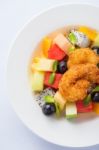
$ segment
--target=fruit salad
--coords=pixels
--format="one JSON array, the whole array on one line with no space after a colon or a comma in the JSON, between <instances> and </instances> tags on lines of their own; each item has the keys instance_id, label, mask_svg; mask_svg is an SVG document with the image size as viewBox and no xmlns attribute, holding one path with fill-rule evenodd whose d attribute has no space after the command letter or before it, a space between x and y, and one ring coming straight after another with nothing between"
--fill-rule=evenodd
<instances>
[{"instance_id":1,"label":"fruit salad","mask_svg":"<svg viewBox=\"0 0 99 150\"><path fill-rule=\"evenodd\" d=\"M69 27L65 27L54 32L44 37L38 45L31 60L30 67L30 80L32 92L36 95L35 99L39 104L43 114L47 116L51 116L55 114L57 116L63 116L69 119L80 117L79 113L88 113L92 112L97 114L95 115L99 115L99 32L91 28L84 26L71 26Z\"/></svg>"}]
</instances>

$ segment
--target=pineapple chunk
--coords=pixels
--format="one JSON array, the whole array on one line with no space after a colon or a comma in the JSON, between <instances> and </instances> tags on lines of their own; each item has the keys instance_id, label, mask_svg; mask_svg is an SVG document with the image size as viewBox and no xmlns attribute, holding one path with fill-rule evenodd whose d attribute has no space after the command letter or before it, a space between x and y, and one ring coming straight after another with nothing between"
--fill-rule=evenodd
<instances>
[{"instance_id":1,"label":"pineapple chunk","mask_svg":"<svg viewBox=\"0 0 99 150\"><path fill-rule=\"evenodd\" d=\"M58 104L60 110L61 112L64 108L66 103L66 101L62 96L59 91L57 91L54 96L54 99L57 104Z\"/></svg>"},{"instance_id":2,"label":"pineapple chunk","mask_svg":"<svg viewBox=\"0 0 99 150\"><path fill-rule=\"evenodd\" d=\"M57 35L53 42L54 43L58 45L66 54L68 54L68 50L72 47L71 43L68 41L64 35L60 33L60 34Z\"/></svg>"},{"instance_id":3,"label":"pineapple chunk","mask_svg":"<svg viewBox=\"0 0 99 150\"><path fill-rule=\"evenodd\" d=\"M44 72L35 71L31 77L31 83L32 91L42 91L44 87Z\"/></svg>"},{"instance_id":4,"label":"pineapple chunk","mask_svg":"<svg viewBox=\"0 0 99 150\"><path fill-rule=\"evenodd\" d=\"M53 70L53 65L56 60L43 58L37 58L38 61L36 63L36 61L32 64L32 68L33 70L44 71L48 71L52 72ZM36 59L36 58L35 57L35 59Z\"/></svg>"}]
</instances>

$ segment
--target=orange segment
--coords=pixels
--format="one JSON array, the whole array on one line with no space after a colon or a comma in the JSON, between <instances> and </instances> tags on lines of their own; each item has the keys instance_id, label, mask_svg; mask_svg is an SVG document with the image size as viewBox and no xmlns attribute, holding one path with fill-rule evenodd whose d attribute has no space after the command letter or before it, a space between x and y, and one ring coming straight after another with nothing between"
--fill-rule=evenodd
<instances>
[{"instance_id":1,"label":"orange segment","mask_svg":"<svg viewBox=\"0 0 99 150\"><path fill-rule=\"evenodd\" d=\"M96 30L89 28L85 26L80 26L79 29L79 31L85 33L83 34L87 35L90 40L94 41L97 35L97 34Z\"/></svg>"},{"instance_id":2,"label":"orange segment","mask_svg":"<svg viewBox=\"0 0 99 150\"><path fill-rule=\"evenodd\" d=\"M99 114L99 103L93 103L93 110L98 116Z\"/></svg>"},{"instance_id":3,"label":"orange segment","mask_svg":"<svg viewBox=\"0 0 99 150\"><path fill-rule=\"evenodd\" d=\"M43 39L42 45L43 51L44 56L47 57L48 57L48 51L51 46L52 42L52 40L50 38L46 37Z\"/></svg>"}]
</instances>

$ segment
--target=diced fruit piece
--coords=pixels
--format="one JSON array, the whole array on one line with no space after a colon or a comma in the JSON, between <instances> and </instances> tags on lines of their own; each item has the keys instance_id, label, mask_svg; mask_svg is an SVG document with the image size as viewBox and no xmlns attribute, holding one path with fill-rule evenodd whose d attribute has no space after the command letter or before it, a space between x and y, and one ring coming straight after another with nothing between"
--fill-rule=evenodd
<instances>
[{"instance_id":1,"label":"diced fruit piece","mask_svg":"<svg viewBox=\"0 0 99 150\"><path fill-rule=\"evenodd\" d=\"M60 35L59 33L53 41L53 43L57 44L67 55L68 53L68 49L72 46L68 39L66 39L66 37L62 34L60 32Z\"/></svg>"},{"instance_id":2,"label":"diced fruit piece","mask_svg":"<svg viewBox=\"0 0 99 150\"><path fill-rule=\"evenodd\" d=\"M57 70L58 65L58 61L55 61L53 65L53 72L56 72Z\"/></svg>"},{"instance_id":3,"label":"diced fruit piece","mask_svg":"<svg viewBox=\"0 0 99 150\"><path fill-rule=\"evenodd\" d=\"M55 102L56 110L56 116L59 117L61 113L60 110L58 103Z\"/></svg>"},{"instance_id":4,"label":"diced fruit piece","mask_svg":"<svg viewBox=\"0 0 99 150\"><path fill-rule=\"evenodd\" d=\"M93 103L93 110L98 116L99 114L99 103Z\"/></svg>"},{"instance_id":5,"label":"diced fruit piece","mask_svg":"<svg viewBox=\"0 0 99 150\"><path fill-rule=\"evenodd\" d=\"M55 73L54 72L50 74L49 80L49 84L53 84L55 79Z\"/></svg>"},{"instance_id":6,"label":"diced fruit piece","mask_svg":"<svg viewBox=\"0 0 99 150\"><path fill-rule=\"evenodd\" d=\"M75 46L72 46L68 49L69 53L70 53L74 51L75 50Z\"/></svg>"},{"instance_id":7,"label":"diced fruit piece","mask_svg":"<svg viewBox=\"0 0 99 150\"><path fill-rule=\"evenodd\" d=\"M50 95L46 95L44 98L45 102L48 103L54 103L54 97Z\"/></svg>"},{"instance_id":8,"label":"diced fruit piece","mask_svg":"<svg viewBox=\"0 0 99 150\"><path fill-rule=\"evenodd\" d=\"M40 72L36 71L33 73L33 76L31 76L31 81L32 91L42 91L44 86L44 72Z\"/></svg>"},{"instance_id":9,"label":"diced fruit piece","mask_svg":"<svg viewBox=\"0 0 99 150\"><path fill-rule=\"evenodd\" d=\"M43 53L45 57L48 57L48 51L51 46L52 42L52 40L50 38L46 37L43 39L42 45Z\"/></svg>"},{"instance_id":10,"label":"diced fruit piece","mask_svg":"<svg viewBox=\"0 0 99 150\"><path fill-rule=\"evenodd\" d=\"M45 75L44 79L44 83L45 85L53 88L58 89L59 83L59 82L61 79L62 75L61 74L57 74L56 72L55 77L53 84L51 84L50 85L49 80L51 73L50 72L46 72Z\"/></svg>"},{"instance_id":11,"label":"diced fruit piece","mask_svg":"<svg viewBox=\"0 0 99 150\"><path fill-rule=\"evenodd\" d=\"M77 117L77 108L75 103L66 103L66 117L67 119L71 119Z\"/></svg>"},{"instance_id":12,"label":"diced fruit piece","mask_svg":"<svg viewBox=\"0 0 99 150\"><path fill-rule=\"evenodd\" d=\"M39 63L40 58L36 57L34 58L33 59L34 64L35 63Z\"/></svg>"},{"instance_id":13,"label":"diced fruit piece","mask_svg":"<svg viewBox=\"0 0 99 150\"><path fill-rule=\"evenodd\" d=\"M41 107L44 105L45 101L45 97L48 96L54 97L55 93L53 89L51 88L47 88L45 89L39 93L36 97L36 100ZM46 100L46 102L47 102L47 101Z\"/></svg>"},{"instance_id":14,"label":"diced fruit piece","mask_svg":"<svg viewBox=\"0 0 99 150\"><path fill-rule=\"evenodd\" d=\"M54 103L45 103L42 108L43 113L48 116L51 115L56 112L56 108Z\"/></svg>"},{"instance_id":15,"label":"diced fruit piece","mask_svg":"<svg viewBox=\"0 0 99 150\"><path fill-rule=\"evenodd\" d=\"M83 101L83 102L85 106L89 105L89 104L91 100L91 95L89 93L87 96Z\"/></svg>"},{"instance_id":16,"label":"diced fruit piece","mask_svg":"<svg viewBox=\"0 0 99 150\"><path fill-rule=\"evenodd\" d=\"M94 92L99 92L99 85L95 86L95 88L91 91Z\"/></svg>"},{"instance_id":17,"label":"diced fruit piece","mask_svg":"<svg viewBox=\"0 0 99 150\"><path fill-rule=\"evenodd\" d=\"M92 101L95 102L99 103L99 91L97 92L93 92L91 95Z\"/></svg>"},{"instance_id":18,"label":"diced fruit piece","mask_svg":"<svg viewBox=\"0 0 99 150\"><path fill-rule=\"evenodd\" d=\"M35 62L32 64L32 68L33 70L44 71L53 71L53 65L56 60L43 58L34 58L37 59L37 62Z\"/></svg>"},{"instance_id":19,"label":"diced fruit piece","mask_svg":"<svg viewBox=\"0 0 99 150\"><path fill-rule=\"evenodd\" d=\"M74 33L72 31L68 36L69 41L73 44L75 45L77 43L77 39Z\"/></svg>"},{"instance_id":20,"label":"diced fruit piece","mask_svg":"<svg viewBox=\"0 0 99 150\"><path fill-rule=\"evenodd\" d=\"M99 48L99 34L98 34L95 39L93 43L93 46L98 46Z\"/></svg>"},{"instance_id":21,"label":"diced fruit piece","mask_svg":"<svg viewBox=\"0 0 99 150\"><path fill-rule=\"evenodd\" d=\"M91 102L86 106L85 106L83 101L81 100L76 102L77 110L78 113L82 113L91 112L93 108L92 102Z\"/></svg>"},{"instance_id":22,"label":"diced fruit piece","mask_svg":"<svg viewBox=\"0 0 99 150\"><path fill-rule=\"evenodd\" d=\"M88 47L90 45L90 41L88 37L83 33L75 30L72 30L68 37L69 41L74 45L78 46L82 48Z\"/></svg>"},{"instance_id":23,"label":"diced fruit piece","mask_svg":"<svg viewBox=\"0 0 99 150\"><path fill-rule=\"evenodd\" d=\"M66 56L65 52L63 51L61 50L63 49L61 49L55 44L53 45L52 46L48 51L48 58L52 59L61 60Z\"/></svg>"},{"instance_id":24,"label":"diced fruit piece","mask_svg":"<svg viewBox=\"0 0 99 150\"><path fill-rule=\"evenodd\" d=\"M60 113L62 110L63 112L64 106L65 108L66 101L63 97L59 91L57 91L54 96L55 103L58 105Z\"/></svg>"},{"instance_id":25,"label":"diced fruit piece","mask_svg":"<svg viewBox=\"0 0 99 150\"><path fill-rule=\"evenodd\" d=\"M95 53L99 55L99 46L93 46L92 49Z\"/></svg>"},{"instance_id":26,"label":"diced fruit piece","mask_svg":"<svg viewBox=\"0 0 99 150\"><path fill-rule=\"evenodd\" d=\"M66 72L67 68L67 64L66 60L63 60L59 62L58 67L58 72L62 74Z\"/></svg>"},{"instance_id":27,"label":"diced fruit piece","mask_svg":"<svg viewBox=\"0 0 99 150\"><path fill-rule=\"evenodd\" d=\"M80 26L79 29L80 32L82 32L86 35L87 35L90 40L94 41L97 35L97 34L96 30L91 29L85 26Z\"/></svg>"}]
</instances>

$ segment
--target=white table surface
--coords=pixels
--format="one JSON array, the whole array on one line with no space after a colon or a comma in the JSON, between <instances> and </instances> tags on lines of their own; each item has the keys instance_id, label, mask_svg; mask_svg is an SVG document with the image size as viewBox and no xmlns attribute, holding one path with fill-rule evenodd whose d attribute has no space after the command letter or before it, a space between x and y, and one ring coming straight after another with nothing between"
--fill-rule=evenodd
<instances>
[{"instance_id":1,"label":"white table surface","mask_svg":"<svg viewBox=\"0 0 99 150\"><path fill-rule=\"evenodd\" d=\"M99 0L0 0L0 150L72 150L76 150L76 148L65 148L57 146L53 144L51 144L41 139L34 134L29 131L23 124L17 116L13 110L11 106L7 95L5 83L5 70L7 58L9 51L9 47L18 30L22 27L25 22L35 14L44 9L54 5L56 4L60 4L68 2L85 2L93 4L99 5ZM96 145L96 146L84 148L79 148L79 150L99 150L99 145ZM99 16L98 15L97 18L97 22L99 18Z\"/></svg>"}]
</instances>

